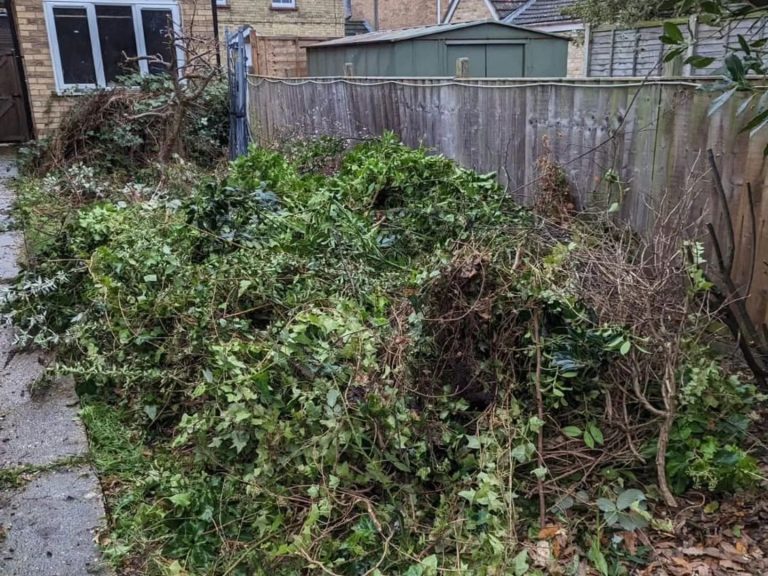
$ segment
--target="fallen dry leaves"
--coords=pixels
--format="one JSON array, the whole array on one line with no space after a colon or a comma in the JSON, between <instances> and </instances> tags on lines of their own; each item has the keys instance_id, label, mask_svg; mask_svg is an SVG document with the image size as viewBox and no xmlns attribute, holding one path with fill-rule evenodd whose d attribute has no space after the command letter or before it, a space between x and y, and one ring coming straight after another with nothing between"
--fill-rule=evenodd
<instances>
[{"instance_id":1,"label":"fallen dry leaves","mask_svg":"<svg viewBox=\"0 0 768 576\"><path fill-rule=\"evenodd\" d=\"M655 557L653 562L638 572L638 576L768 576L768 503L763 501L759 493L738 495L720 502L720 506L709 512L700 503L691 505L675 516L675 535L650 534L650 538Z\"/></svg>"}]
</instances>

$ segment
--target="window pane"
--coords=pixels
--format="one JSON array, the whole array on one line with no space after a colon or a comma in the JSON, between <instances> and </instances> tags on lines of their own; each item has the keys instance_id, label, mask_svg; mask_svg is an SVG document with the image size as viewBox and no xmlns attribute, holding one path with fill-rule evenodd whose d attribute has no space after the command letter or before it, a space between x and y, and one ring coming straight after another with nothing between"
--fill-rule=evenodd
<instances>
[{"instance_id":1,"label":"window pane","mask_svg":"<svg viewBox=\"0 0 768 576\"><path fill-rule=\"evenodd\" d=\"M138 72L138 62L134 60L128 63L127 59L137 57L137 50L131 6L112 6L96 5L97 24L104 70L105 79L108 84L113 83L118 76Z\"/></svg>"},{"instance_id":2,"label":"window pane","mask_svg":"<svg viewBox=\"0 0 768 576\"><path fill-rule=\"evenodd\" d=\"M96 80L91 41L90 37L86 10L82 8L53 8L53 12L63 75L64 84L95 84Z\"/></svg>"},{"instance_id":3,"label":"window pane","mask_svg":"<svg viewBox=\"0 0 768 576\"><path fill-rule=\"evenodd\" d=\"M170 10L146 9L142 11L143 31L147 56L162 58L163 62L171 65L173 61L173 56L172 39L168 32L172 29L172 13ZM149 61L149 72L152 74L159 74L168 72L171 68L160 63L154 63Z\"/></svg>"}]
</instances>

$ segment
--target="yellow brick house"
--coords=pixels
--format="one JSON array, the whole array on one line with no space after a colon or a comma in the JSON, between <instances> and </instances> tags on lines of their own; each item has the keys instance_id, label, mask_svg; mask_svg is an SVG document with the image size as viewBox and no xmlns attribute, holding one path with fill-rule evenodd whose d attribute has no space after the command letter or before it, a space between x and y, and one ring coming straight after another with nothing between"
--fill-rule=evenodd
<instances>
[{"instance_id":1,"label":"yellow brick house","mask_svg":"<svg viewBox=\"0 0 768 576\"><path fill-rule=\"evenodd\" d=\"M132 66L130 71L146 74L158 73L143 56L160 55L169 62L168 25L200 37L214 39L213 10L211 0L0 0L0 142L21 141L50 133L80 94L89 90L109 87Z\"/></svg>"},{"instance_id":2,"label":"yellow brick house","mask_svg":"<svg viewBox=\"0 0 768 576\"><path fill-rule=\"evenodd\" d=\"M306 74L307 69L306 46L326 40L345 36L345 12L343 0L215 0L217 7L218 26L220 38L224 40L226 31L231 33L242 27L247 27L247 40L250 45L250 70L257 74L271 76L301 76Z\"/></svg>"},{"instance_id":3,"label":"yellow brick house","mask_svg":"<svg viewBox=\"0 0 768 576\"><path fill-rule=\"evenodd\" d=\"M388 30L419 26L439 24L443 13L443 6L448 4L446 0L347 0L348 13L351 20L365 23L369 31L374 29L383 30Z\"/></svg>"}]
</instances>

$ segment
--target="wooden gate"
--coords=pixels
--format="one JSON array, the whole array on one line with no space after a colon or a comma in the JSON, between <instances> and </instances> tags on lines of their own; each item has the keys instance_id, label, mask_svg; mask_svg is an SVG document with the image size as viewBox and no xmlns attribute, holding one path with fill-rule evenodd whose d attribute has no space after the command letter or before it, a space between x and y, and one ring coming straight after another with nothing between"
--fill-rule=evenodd
<instances>
[{"instance_id":1,"label":"wooden gate","mask_svg":"<svg viewBox=\"0 0 768 576\"><path fill-rule=\"evenodd\" d=\"M9 13L0 7L0 142L22 142L29 139L30 135L26 97L23 88L23 81L19 59L13 41L12 24Z\"/></svg>"}]
</instances>

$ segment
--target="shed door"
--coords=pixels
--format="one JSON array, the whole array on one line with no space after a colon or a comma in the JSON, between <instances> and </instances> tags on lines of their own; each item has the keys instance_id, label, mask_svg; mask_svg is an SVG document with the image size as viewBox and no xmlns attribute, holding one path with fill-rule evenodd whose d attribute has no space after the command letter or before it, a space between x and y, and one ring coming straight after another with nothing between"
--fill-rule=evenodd
<instances>
[{"instance_id":1,"label":"shed door","mask_svg":"<svg viewBox=\"0 0 768 576\"><path fill-rule=\"evenodd\" d=\"M464 57L469 58L469 77L488 77L493 78L524 77L524 45L520 44L449 44L447 48L448 60L448 75L454 76L456 68L456 60Z\"/></svg>"},{"instance_id":2,"label":"shed door","mask_svg":"<svg viewBox=\"0 0 768 576\"><path fill-rule=\"evenodd\" d=\"M486 49L485 45L473 45L451 44L447 46L447 76L454 76L456 72L456 61L460 58L469 58L469 77L486 77Z\"/></svg>"},{"instance_id":3,"label":"shed door","mask_svg":"<svg viewBox=\"0 0 768 576\"><path fill-rule=\"evenodd\" d=\"M25 141L30 137L27 119L26 101L22 89L22 81L19 62L13 46L10 18L4 9L0 8L0 142L12 142Z\"/></svg>"},{"instance_id":4,"label":"shed door","mask_svg":"<svg viewBox=\"0 0 768 576\"><path fill-rule=\"evenodd\" d=\"M490 44L486 46L486 76L490 78L497 78L520 77L524 77L524 46L519 44Z\"/></svg>"}]
</instances>

